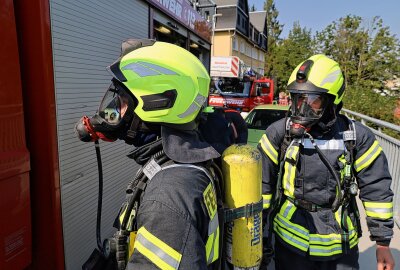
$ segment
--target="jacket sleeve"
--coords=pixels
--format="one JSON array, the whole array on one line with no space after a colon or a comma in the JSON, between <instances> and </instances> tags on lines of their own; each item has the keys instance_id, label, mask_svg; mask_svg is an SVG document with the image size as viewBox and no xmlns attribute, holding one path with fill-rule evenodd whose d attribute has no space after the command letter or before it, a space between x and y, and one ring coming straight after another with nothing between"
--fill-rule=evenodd
<instances>
[{"instance_id":1,"label":"jacket sleeve","mask_svg":"<svg viewBox=\"0 0 400 270\"><path fill-rule=\"evenodd\" d=\"M379 143L370 129L356 122L356 142L354 162L354 167L360 190L360 195L366 214L367 223L370 233L370 237L372 241L376 241L380 244L388 245L393 234L393 193L390 187L392 179L389 172L387 159Z\"/></svg>"},{"instance_id":2,"label":"jacket sleeve","mask_svg":"<svg viewBox=\"0 0 400 270\"><path fill-rule=\"evenodd\" d=\"M167 205L157 201L146 201L141 205L138 219L139 222L137 235L134 246L134 251L129 261L127 269L139 269L143 270L158 269L189 269L194 270L207 269L205 250L205 245L196 227L186 218L182 214L175 211Z\"/></svg>"},{"instance_id":3,"label":"jacket sleeve","mask_svg":"<svg viewBox=\"0 0 400 270\"><path fill-rule=\"evenodd\" d=\"M238 135L238 136L236 139L236 143L247 143L248 137L248 130L246 122L240 114L236 112L232 112L229 114L232 114L232 121L237 131Z\"/></svg>"},{"instance_id":4,"label":"jacket sleeve","mask_svg":"<svg viewBox=\"0 0 400 270\"><path fill-rule=\"evenodd\" d=\"M280 145L283 140L285 129L285 121L280 120L268 127L265 133L260 140L257 147L261 153L262 157L262 178L263 208L267 209L270 207L273 194L275 193L277 179L278 177L279 153Z\"/></svg>"}]
</instances>

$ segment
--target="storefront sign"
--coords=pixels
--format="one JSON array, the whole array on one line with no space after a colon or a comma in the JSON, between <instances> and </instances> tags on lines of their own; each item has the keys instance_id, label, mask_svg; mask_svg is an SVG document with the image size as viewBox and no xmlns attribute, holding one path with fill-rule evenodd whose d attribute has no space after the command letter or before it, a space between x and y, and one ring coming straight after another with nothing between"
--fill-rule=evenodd
<instances>
[{"instance_id":1,"label":"storefront sign","mask_svg":"<svg viewBox=\"0 0 400 270\"><path fill-rule=\"evenodd\" d=\"M203 38L210 41L211 31L211 27L208 22L207 22L191 7L190 3L186 0L146 0L155 6L187 27L191 30L195 32Z\"/></svg>"}]
</instances>

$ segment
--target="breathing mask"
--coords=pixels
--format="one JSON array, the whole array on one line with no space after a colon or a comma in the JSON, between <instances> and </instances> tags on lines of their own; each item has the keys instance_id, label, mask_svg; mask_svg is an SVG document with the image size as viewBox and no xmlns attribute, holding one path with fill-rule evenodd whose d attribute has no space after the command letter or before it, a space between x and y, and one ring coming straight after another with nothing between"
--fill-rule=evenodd
<instances>
[{"instance_id":1,"label":"breathing mask","mask_svg":"<svg viewBox=\"0 0 400 270\"><path fill-rule=\"evenodd\" d=\"M290 130L292 135L296 136L301 137L304 133L309 131L313 125L317 123L323 115L326 109L330 102L330 98L327 94L314 92L310 93L306 93L303 91L298 91L290 91L292 103L291 108L291 120L292 124Z\"/></svg>"},{"instance_id":2,"label":"breathing mask","mask_svg":"<svg viewBox=\"0 0 400 270\"><path fill-rule=\"evenodd\" d=\"M112 80L111 84L104 96L98 110L94 116L90 118L88 116L84 116L79 120L75 126L75 132L80 140L84 142L94 141L100 139L107 141L114 141L118 139L124 140L131 145L136 134L133 135L130 131L133 120L135 118L133 113L136 103L131 95L126 90L124 86L116 80Z\"/></svg>"}]
</instances>

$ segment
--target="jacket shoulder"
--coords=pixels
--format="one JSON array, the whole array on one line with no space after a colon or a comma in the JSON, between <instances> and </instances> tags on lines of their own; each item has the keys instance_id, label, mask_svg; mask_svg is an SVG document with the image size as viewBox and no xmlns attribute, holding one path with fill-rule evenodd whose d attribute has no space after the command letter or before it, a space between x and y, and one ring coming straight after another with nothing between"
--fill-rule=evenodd
<instances>
[{"instance_id":1,"label":"jacket shoulder","mask_svg":"<svg viewBox=\"0 0 400 270\"><path fill-rule=\"evenodd\" d=\"M284 118L273 123L266 129L265 134L269 140L274 146L278 147L283 141L285 134L286 130L286 126L288 119Z\"/></svg>"},{"instance_id":2,"label":"jacket shoulder","mask_svg":"<svg viewBox=\"0 0 400 270\"><path fill-rule=\"evenodd\" d=\"M369 127L366 126L361 123L362 122L357 121L353 121L355 127L356 133L356 147L359 148L369 147L373 144L376 139L375 135L374 134Z\"/></svg>"}]
</instances>

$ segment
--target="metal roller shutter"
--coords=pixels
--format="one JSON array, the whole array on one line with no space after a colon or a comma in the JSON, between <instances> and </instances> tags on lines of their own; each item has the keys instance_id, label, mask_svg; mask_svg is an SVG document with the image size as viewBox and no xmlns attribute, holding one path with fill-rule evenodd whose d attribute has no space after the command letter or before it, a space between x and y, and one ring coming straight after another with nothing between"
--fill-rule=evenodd
<instances>
[{"instance_id":1,"label":"metal roller shutter","mask_svg":"<svg viewBox=\"0 0 400 270\"><path fill-rule=\"evenodd\" d=\"M98 177L96 157L93 143L86 144L79 142L73 132L74 125L79 118L85 114L92 115L97 109L103 95L109 84L111 78L105 68L116 60L119 56L121 42L128 38L148 38L148 6L145 2L138 0L50 0L50 10L56 96L57 112L59 154L65 259L66 269L80 269L84 261L88 258L96 244L95 229L97 205ZM101 142L104 176L104 188L102 222L102 239L111 236L115 230L112 226L116 214L124 198L125 188L137 169L136 163L125 156L132 149L122 142L109 143Z\"/></svg>"}]
</instances>

